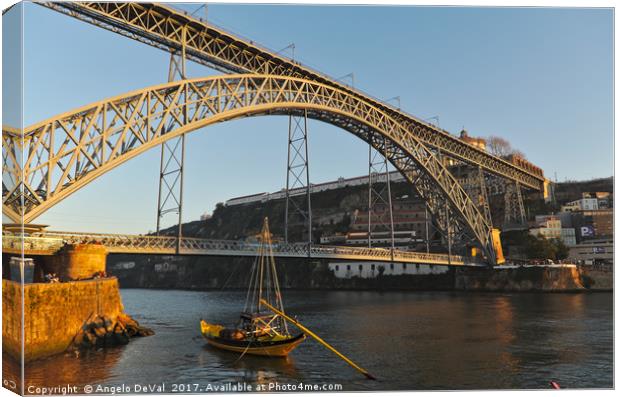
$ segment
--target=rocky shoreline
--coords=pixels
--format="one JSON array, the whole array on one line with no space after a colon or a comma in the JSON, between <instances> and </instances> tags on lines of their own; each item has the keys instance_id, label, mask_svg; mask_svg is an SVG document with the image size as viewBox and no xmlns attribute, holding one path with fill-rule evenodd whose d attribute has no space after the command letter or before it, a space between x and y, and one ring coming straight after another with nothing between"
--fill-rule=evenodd
<instances>
[{"instance_id":1,"label":"rocky shoreline","mask_svg":"<svg viewBox=\"0 0 620 397\"><path fill-rule=\"evenodd\" d=\"M76 335L71 346L70 350L94 349L98 348L109 347L129 344L130 338L137 337L142 337L154 335L154 331L149 328L142 326L135 320L126 314L122 313L114 320L109 317L100 315L94 315L85 322Z\"/></svg>"}]
</instances>

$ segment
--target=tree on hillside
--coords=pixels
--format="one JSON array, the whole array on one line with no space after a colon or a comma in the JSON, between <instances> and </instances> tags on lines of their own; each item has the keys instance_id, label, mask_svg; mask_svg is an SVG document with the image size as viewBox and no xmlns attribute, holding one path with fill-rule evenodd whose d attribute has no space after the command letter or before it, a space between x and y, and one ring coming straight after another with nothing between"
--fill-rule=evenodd
<instances>
[{"instance_id":1,"label":"tree on hillside","mask_svg":"<svg viewBox=\"0 0 620 397\"><path fill-rule=\"evenodd\" d=\"M510 142L503 138L495 136L490 136L487 140L487 150L492 154L499 157L505 157L511 155L515 155L525 159L525 155L521 151L517 150L511 146Z\"/></svg>"},{"instance_id":2,"label":"tree on hillside","mask_svg":"<svg viewBox=\"0 0 620 397\"><path fill-rule=\"evenodd\" d=\"M528 234L525 239L525 251L529 259L539 259L546 260L544 259L559 260L564 259L568 257L569 251L568 247L559 239L548 239L541 235L535 236Z\"/></svg>"},{"instance_id":3,"label":"tree on hillside","mask_svg":"<svg viewBox=\"0 0 620 397\"><path fill-rule=\"evenodd\" d=\"M562 240L558 239L554 239L553 243L555 244L557 249L556 254L556 259L560 260L565 259L568 257L569 253L569 249L568 247Z\"/></svg>"}]
</instances>

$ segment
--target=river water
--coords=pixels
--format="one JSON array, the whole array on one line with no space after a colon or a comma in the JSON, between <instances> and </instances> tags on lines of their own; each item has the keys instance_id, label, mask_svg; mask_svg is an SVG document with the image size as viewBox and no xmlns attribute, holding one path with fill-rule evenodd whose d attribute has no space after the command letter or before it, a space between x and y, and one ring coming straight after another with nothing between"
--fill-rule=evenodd
<instances>
[{"instance_id":1,"label":"river water","mask_svg":"<svg viewBox=\"0 0 620 397\"><path fill-rule=\"evenodd\" d=\"M166 392L190 388L202 391L245 382L256 390L256 385L276 386L339 384L345 391L368 390L547 389L552 379L567 388L613 388L613 297L611 293L575 294L553 293L527 293L511 294L444 292L284 291L286 310L376 377L378 381L369 381L313 340L307 339L286 359L261 358L220 351L206 345L199 332L199 318L231 325L237 318L245 297L243 292L203 292L168 290L125 289L121 292L126 311L141 323L155 330L155 336L134 339L126 346L93 352L78 357L66 355L29 363L26 368L26 386L84 385L118 387L117 391L135 391L136 385L163 384Z\"/></svg>"}]
</instances>

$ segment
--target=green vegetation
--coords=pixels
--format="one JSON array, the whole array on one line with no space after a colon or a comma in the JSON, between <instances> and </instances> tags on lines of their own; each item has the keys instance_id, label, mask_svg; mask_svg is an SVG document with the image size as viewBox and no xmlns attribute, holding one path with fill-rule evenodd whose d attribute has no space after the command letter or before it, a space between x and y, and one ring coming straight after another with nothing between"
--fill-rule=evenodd
<instances>
[{"instance_id":1,"label":"green vegetation","mask_svg":"<svg viewBox=\"0 0 620 397\"><path fill-rule=\"evenodd\" d=\"M542 236L536 236L528 235L526 246L526 252L529 259L545 259L560 260L568 257L568 248L560 239L547 239Z\"/></svg>"},{"instance_id":2,"label":"green vegetation","mask_svg":"<svg viewBox=\"0 0 620 397\"><path fill-rule=\"evenodd\" d=\"M502 244L504 249L514 247L520 247L524 255L529 259L547 260L545 259L558 260L567 259L569 252L568 248L560 239L547 239L540 235L536 236L532 235L527 231L510 231L502 234Z\"/></svg>"}]
</instances>

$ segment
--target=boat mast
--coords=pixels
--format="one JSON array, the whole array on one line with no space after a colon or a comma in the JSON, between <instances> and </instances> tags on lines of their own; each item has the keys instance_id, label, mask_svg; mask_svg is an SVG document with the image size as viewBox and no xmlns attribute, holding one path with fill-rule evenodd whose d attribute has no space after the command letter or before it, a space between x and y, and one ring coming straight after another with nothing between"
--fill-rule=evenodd
<instances>
[{"instance_id":1,"label":"boat mast","mask_svg":"<svg viewBox=\"0 0 620 397\"><path fill-rule=\"evenodd\" d=\"M258 290L257 303L256 312L260 314L260 308L262 296L263 281L264 273L264 268L265 246L265 226L267 223L267 219L265 217L262 231L260 236L261 242L259 246L259 257Z\"/></svg>"},{"instance_id":2,"label":"boat mast","mask_svg":"<svg viewBox=\"0 0 620 397\"><path fill-rule=\"evenodd\" d=\"M276 302L276 306L284 313L283 301L278 280L276 267L275 260L273 253L273 248L271 243L271 239L269 239L269 244L268 246L270 263L272 280ZM288 334L288 330L287 321L283 318L281 318L281 323L283 324L286 334ZM267 229L268 231L268 224L266 224Z\"/></svg>"},{"instance_id":3,"label":"boat mast","mask_svg":"<svg viewBox=\"0 0 620 397\"><path fill-rule=\"evenodd\" d=\"M258 237L260 241L257 258L252 270L251 281L254 286L254 293L256 296L256 314L260 313L262 301L270 302L271 297L271 293L270 289L273 288L275 297L275 306L282 312L284 312L284 307L277 275L275 259L273 253L272 241L267 217L265 216L262 229ZM278 321L283 327L287 335L288 333L288 327L287 322L282 316ZM254 303L253 301L247 306L248 300L246 296L246 305L249 309ZM265 289L266 297L262 296ZM264 281L269 284L263 286ZM248 298L250 295L250 291L248 291Z\"/></svg>"}]
</instances>

